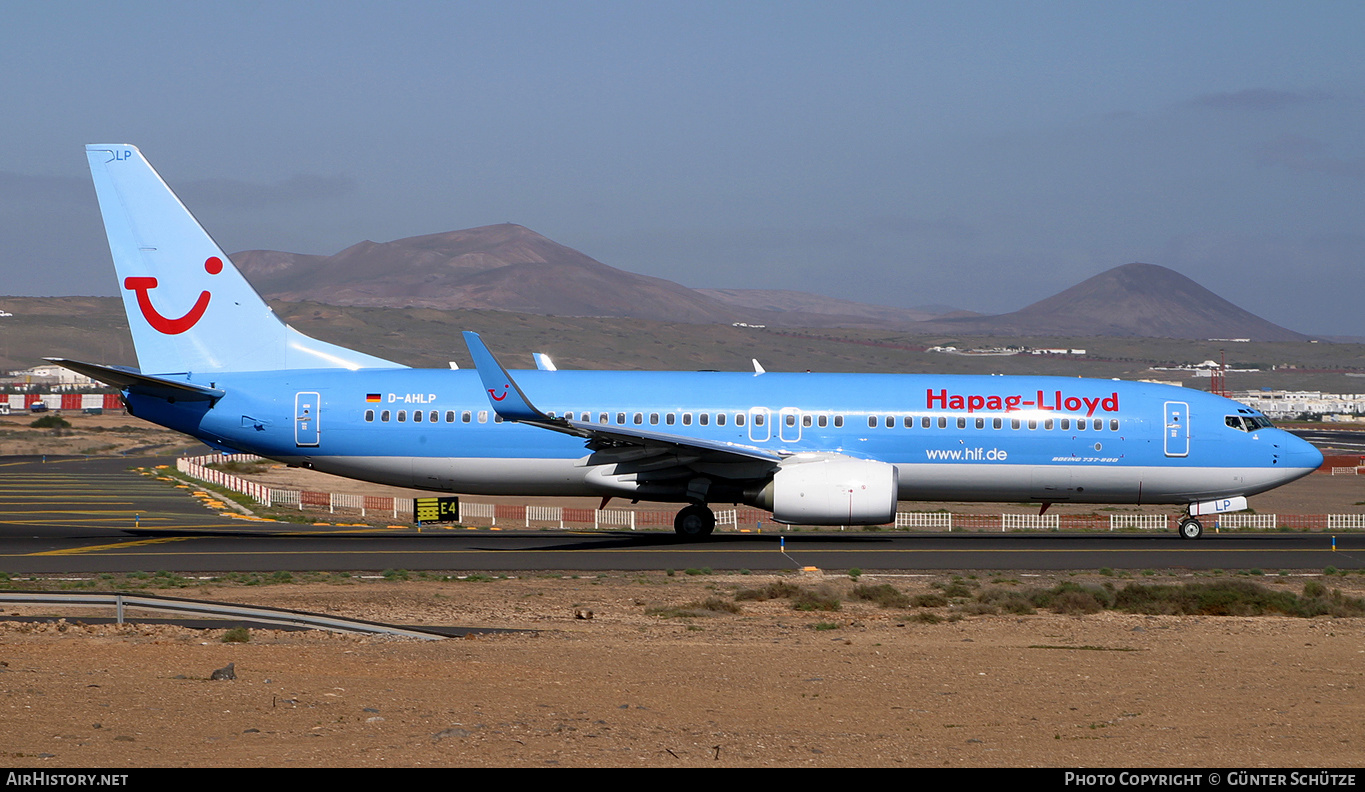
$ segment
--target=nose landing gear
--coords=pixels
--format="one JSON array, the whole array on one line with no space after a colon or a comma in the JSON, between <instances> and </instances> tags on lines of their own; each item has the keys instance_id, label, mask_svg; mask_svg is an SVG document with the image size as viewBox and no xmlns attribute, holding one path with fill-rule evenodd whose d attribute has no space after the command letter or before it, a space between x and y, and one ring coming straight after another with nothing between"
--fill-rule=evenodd
<instances>
[{"instance_id":1,"label":"nose landing gear","mask_svg":"<svg viewBox=\"0 0 1365 792\"><path fill-rule=\"evenodd\" d=\"M1186 516L1181 519L1178 528L1178 532L1181 537L1187 539L1198 539L1203 534L1203 527L1201 522L1192 516Z\"/></svg>"}]
</instances>

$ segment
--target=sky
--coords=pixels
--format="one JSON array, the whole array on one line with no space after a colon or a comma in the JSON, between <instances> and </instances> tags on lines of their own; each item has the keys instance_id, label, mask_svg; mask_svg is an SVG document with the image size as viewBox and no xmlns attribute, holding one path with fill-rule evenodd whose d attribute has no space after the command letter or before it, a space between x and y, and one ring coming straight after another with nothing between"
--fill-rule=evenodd
<instances>
[{"instance_id":1,"label":"sky","mask_svg":"<svg viewBox=\"0 0 1365 792\"><path fill-rule=\"evenodd\" d=\"M6 3L0 55L0 295L114 295L116 285L82 148L87 142L136 144L225 250L267 249L329 255L363 240L382 241L504 222L519 223L614 267L708 288L785 288L892 306L946 305L988 313L1010 312L1116 266L1137 261L1168 266L1265 319L1304 333L1365 336L1365 4L1357 2L1027 2L573 1L551 2L124 2Z\"/></svg>"}]
</instances>

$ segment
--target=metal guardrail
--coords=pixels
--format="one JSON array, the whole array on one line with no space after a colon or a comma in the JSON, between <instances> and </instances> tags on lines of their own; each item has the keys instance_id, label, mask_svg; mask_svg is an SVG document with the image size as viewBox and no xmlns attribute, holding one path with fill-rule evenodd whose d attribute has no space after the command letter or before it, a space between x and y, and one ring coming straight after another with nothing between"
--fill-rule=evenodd
<instances>
[{"instance_id":1,"label":"metal guardrail","mask_svg":"<svg viewBox=\"0 0 1365 792\"><path fill-rule=\"evenodd\" d=\"M366 621L281 609L259 607L207 601L116 592L99 593L81 592L0 591L0 601L18 605L45 605L71 607L104 607L115 608L117 623L124 624L124 611L128 608L189 615L244 619L256 622L360 634L378 634L432 640L439 640L447 637L436 633Z\"/></svg>"}]
</instances>

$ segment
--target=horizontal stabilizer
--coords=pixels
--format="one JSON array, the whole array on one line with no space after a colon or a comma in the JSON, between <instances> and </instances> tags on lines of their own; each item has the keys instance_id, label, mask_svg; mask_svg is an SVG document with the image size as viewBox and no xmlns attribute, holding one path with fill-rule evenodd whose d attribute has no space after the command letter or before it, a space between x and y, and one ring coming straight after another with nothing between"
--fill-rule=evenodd
<instances>
[{"instance_id":1,"label":"horizontal stabilizer","mask_svg":"<svg viewBox=\"0 0 1365 792\"><path fill-rule=\"evenodd\" d=\"M165 397L174 397L186 400L216 400L225 395L225 391L188 382L143 374L132 368L88 363L56 358L43 359L119 389Z\"/></svg>"}]
</instances>

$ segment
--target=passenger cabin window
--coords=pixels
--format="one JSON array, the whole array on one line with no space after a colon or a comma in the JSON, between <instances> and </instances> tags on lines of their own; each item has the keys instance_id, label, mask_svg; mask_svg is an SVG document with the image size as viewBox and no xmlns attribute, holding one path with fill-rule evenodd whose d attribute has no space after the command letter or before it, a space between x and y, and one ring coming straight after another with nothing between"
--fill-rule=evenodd
<instances>
[{"instance_id":1,"label":"passenger cabin window","mask_svg":"<svg viewBox=\"0 0 1365 792\"><path fill-rule=\"evenodd\" d=\"M931 427L931 418L926 416L921 419L921 427L926 429Z\"/></svg>"},{"instance_id":2,"label":"passenger cabin window","mask_svg":"<svg viewBox=\"0 0 1365 792\"><path fill-rule=\"evenodd\" d=\"M682 424L685 426L690 426L692 422L692 414L689 412L683 412L682 415Z\"/></svg>"},{"instance_id":3,"label":"passenger cabin window","mask_svg":"<svg viewBox=\"0 0 1365 792\"><path fill-rule=\"evenodd\" d=\"M763 413L756 413L753 417L755 426L763 426L765 423L765 417Z\"/></svg>"},{"instance_id":4,"label":"passenger cabin window","mask_svg":"<svg viewBox=\"0 0 1365 792\"><path fill-rule=\"evenodd\" d=\"M373 422L375 415L374 410L365 410L365 422Z\"/></svg>"},{"instance_id":5,"label":"passenger cabin window","mask_svg":"<svg viewBox=\"0 0 1365 792\"><path fill-rule=\"evenodd\" d=\"M1002 428L1003 422L1001 418L998 417L993 419L992 424L994 429L998 430Z\"/></svg>"},{"instance_id":6,"label":"passenger cabin window","mask_svg":"<svg viewBox=\"0 0 1365 792\"><path fill-rule=\"evenodd\" d=\"M391 414L389 410L383 410L380 415L381 422L389 422Z\"/></svg>"},{"instance_id":7,"label":"passenger cabin window","mask_svg":"<svg viewBox=\"0 0 1365 792\"><path fill-rule=\"evenodd\" d=\"M658 425L660 417L658 413L651 413L649 417L649 423L652 425Z\"/></svg>"},{"instance_id":8,"label":"passenger cabin window","mask_svg":"<svg viewBox=\"0 0 1365 792\"><path fill-rule=\"evenodd\" d=\"M445 423L451 423L455 422L455 411L451 410L445 412Z\"/></svg>"},{"instance_id":9,"label":"passenger cabin window","mask_svg":"<svg viewBox=\"0 0 1365 792\"><path fill-rule=\"evenodd\" d=\"M940 416L937 421L938 428L942 429L947 427L947 421L946 417Z\"/></svg>"},{"instance_id":10,"label":"passenger cabin window","mask_svg":"<svg viewBox=\"0 0 1365 792\"><path fill-rule=\"evenodd\" d=\"M400 410L397 414L397 422L405 422L407 415L407 410Z\"/></svg>"},{"instance_id":11,"label":"passenger cabin window","mask_svg":"<svg viewBox=\"0 0 1365 792\"><path fill-rule=\"evenodd\" d=\"M624 425L626 422L626 413L622 412L618 412L616 415L616 425Z\"/></svg>"},{"instance_id":12,"label":"passenger cabin window","mask_svg":"<svg viewBox=\"0 0 1365 792\"><path fill-rule=\"evenodd\" d=\"M705 426L709 424L709 413L702 412L698 416L698 421L701 426Z\"/></svg>"},{"instance_id":13,"label":"passenger cabin window","mask_svg":"<svg viewBox=\"0 0 1365 792\"><path fill-rule=\"evenodd\" d=\"M884 424L885 428L893 428L895 422L893 416L887 415L884 420Z\"/></svg>"},{"instance_id":14,"label":"passenger cabin window","mask_svg":"<svg viewBox=\"0 0 1365 792\"><path fill-rule=\"evenodd\" d=\"M719 426L726 426L726 415L723 413L718 413L716 416L716 424Z\"/></svg>"},{"instance_id":15,"label":"passenger cabin window","mask_svg":"<svg viewBox=\"0 0 1365 792\"><path fill-rule=\"evenodd\" d=\"M869 428L875 428L878 422L876 416L869 416L867 421Z\"/></svg>"},{"instance_id":16,"label":"passenger cabin window","mask_svg":"<svg viewBox=\"0 0 1365 792\"><path fill-rule=\"evenodd\" d=\"M1011 419L1011 429L1016 430L1021 429L1021 423L1020 419Z\"/></svg>"},{"instance_id":17,"label":"passenger cabin window","mask_svg":"<svg viewBox=\"0 0 1365 792\"><path fill-rule=\"evenodd\" d=\"M828 425L828 415L819 415L818 418L818 426L821 428L826 428Z\"/></svg>"},{"instance_id":18,"label":"passenger cabin window","mask_svg":"<svg viewBox=\"0 0 1365 792\"><path fill-rule=\"evenodd\" d=\"M802 423L804 427L811 427L813 424L813 416L808 414L802 416Z\"/></svg>"},{"instance_id":19,"label":"passenger cabin window","mask_svg":"<svg viewBox=\"0 0 1365 792\"><path fill-rule=\"evenodd\" d=\"M1110 419L1110 431L1118 431L1119 427L1119 423L1118 419Z\"/></svg>"},{"instance_id":20,"label":"passenger cabin window","mask_svg":"<svg viewBox=\"0 0 1365 792\"><path fill-rule=\"evenodd\" d=\"M461 421L464 423L470 423L472 419L472 415L471 411L462 411L461 416Z\"/></svg>"},{"instance_id":21,"label":"passenger cabin window","mask_svg":"<svg viewBox=\"0 0 1365 792\"><path fill-rule=\"evenodd\" d=\"M1070 431L1070 418L1064 418L1060 420L1060 429L1064 431Z\"/></svg>"},{"instance_id":22,"label":"passenger cabin window","mask_svg":"<svg viewBox=\"0 0 1365 792\"><path fill-rule=\"evenodd\" d=\"M670 426L675 424L675 420L676 418L674 413L669 413L665 415L665 423Z\"/></svg>"},{"instance_id":23,"label":"passenger cabin window","mask_svg":"<svg viewBox=\"0 0 1365 792\"><path fill-rule=\"evenodd\" d=\"M486 423L488 419L488 410L480 410L477 415L477 419L478 423Z\"/></svg>"},{"instance_id":24,"label":"passenger cabin window","mask_svg":"<svg viewBox=\"0 0 1365 792\"><path fill-rule=\"evenodd\" d=\"M965 429L967 424L967 419L964 417L959 417L956 422L958 429Z\"/></svg>"},{"instance_id":25,"label":"passenger cabin window","mask_svg":"<svg viewBox=\"0 0 1365 792\"><path fill-rule=\"evenodd\" d=\"M422 411L414 411L413 418L414 422L423 422L423 415Z\"/></svg>"},{"instance_id":26,"label":"passenger cabin window","mask_svg":"<svg viewBox=\"0 0 1365 792\"><path fill-rule=\"evenodd\" d=\"M984 429L985 425L985 419L981 417L977 417L975 420L975 429Z\"/></svg>"},{"instance_id":27,"label":"passenger cabin window","mask_svg":"<svg viewBox=\"0 0 1365 792\"><path fill-rule=\"evenodd\" d=\"M844 417L841 415L836 415L834 418L834 426L837 428L842 428L844 423Z\"/></svg>"},{"instance_id":28,"label":"passenger cabin window","mask_svg":"<svg viewBox=\"0 0 1365 792\"><path fill-rule=\"evenodd\" d=\"M641 425L643 422L643 414L638 412L633 414L633 423L636 425Z\"/></svg>"}]
</instances>

